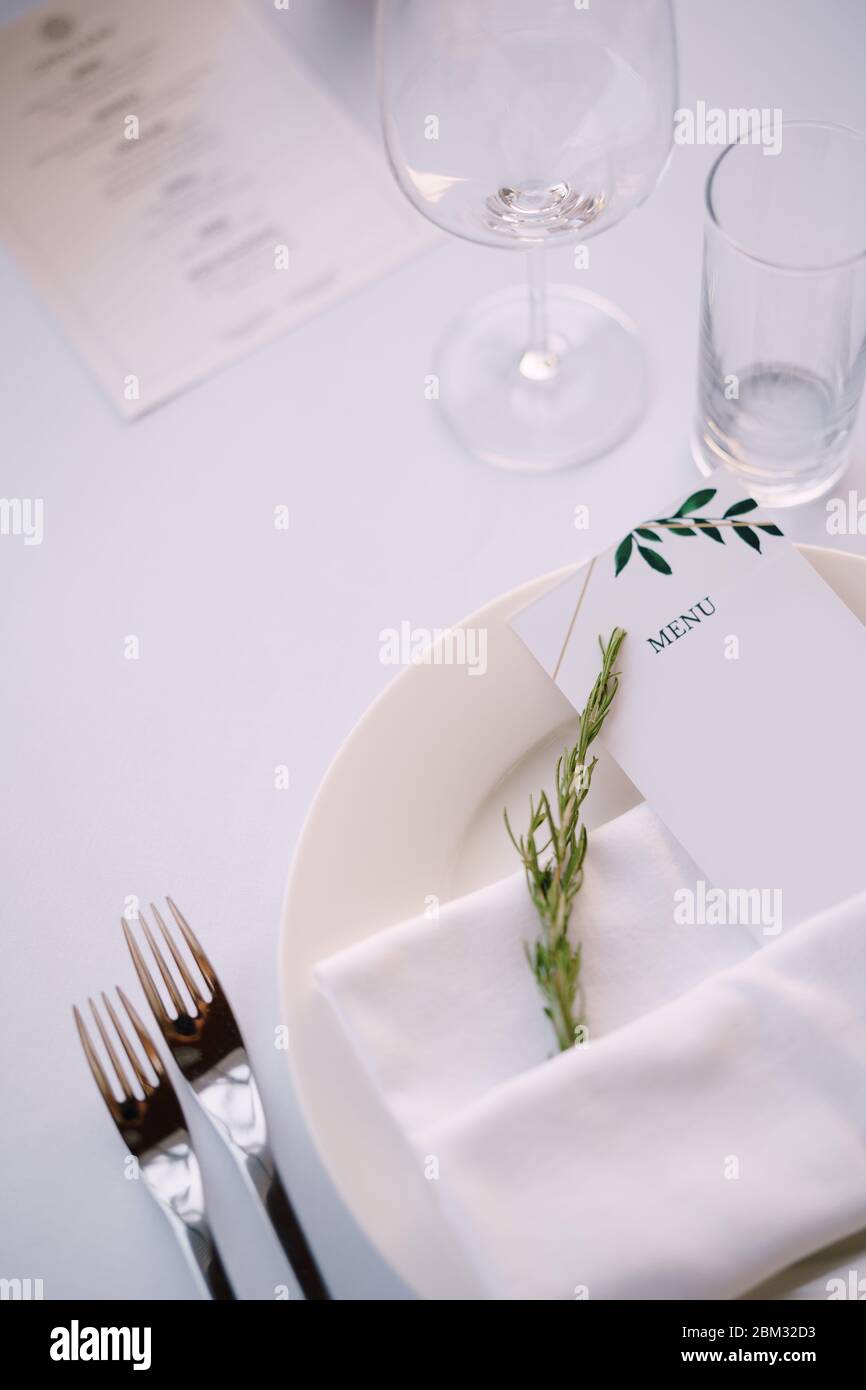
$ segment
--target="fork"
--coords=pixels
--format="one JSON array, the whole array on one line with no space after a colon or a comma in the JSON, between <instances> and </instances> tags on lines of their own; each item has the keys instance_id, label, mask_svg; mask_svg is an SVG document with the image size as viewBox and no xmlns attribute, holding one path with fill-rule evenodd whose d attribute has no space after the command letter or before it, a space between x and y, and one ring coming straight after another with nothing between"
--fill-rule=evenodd
<instances>
[{"instance_id":1,"label":"fork","mask_svg":"<svg viewBox=\"0 0 866 1390\"><path fill-rule=\"evenodd\" d=\"M225 993L210 962L189 925L171 898L167 898L169 909L211 996L207 1001L181 954L174 938L154 904L149 906L175 967L194 1005L191 1015L155 937L141 913L137 916L174 1010L174 1017L168 1013L137 941L125 917L121 919L123 930L142 987L166 1042L177 1064L235 1160L246 1186L262 1204L307 1300L326 1300L331 1298L275 1163L268 1139L265 1113L241 1032Z\"/></svg>"},{"instance_id":2,"label":"fork","mask_svg":"<svg viewBox=\"0 0 866 1390\"><path fill-rule=\"evenodd\" d=\"M231 1301L235 1296L207 1221L201 1172L178 1099L155 1045L129 1000L118 986L117 992L156 1078L155 1084L148 1076L107 995L103 992L102 1001L143 1096L136 1097L107 1029L92 999L88 1001L100 1036L122 1092L122 1102L116 1098L78 1008L72 1007L82 1047L101 1095L130 1153L137 1159L143 1181L172 1226L202 1297Z\"/></svg>"}]
</instances>

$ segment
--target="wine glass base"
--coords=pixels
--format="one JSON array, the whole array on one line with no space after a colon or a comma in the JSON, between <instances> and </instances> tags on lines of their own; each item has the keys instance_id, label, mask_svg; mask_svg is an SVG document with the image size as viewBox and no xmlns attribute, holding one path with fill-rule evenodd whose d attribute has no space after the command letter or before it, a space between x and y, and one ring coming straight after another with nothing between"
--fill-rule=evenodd
<instances>
[{"instance_id":1,"label":"wine glass base","mask_svg":"<svg viewBox=\"0 0 866 1390\"><path fill-rule=\"evenodd\" d=\"M546 294L551 354L527 352L529 309L526 291L517 288L498 293L478 303L450 329L440 346L435 364L440 404L452 430L464 446L488 464L519 471L552 472L582 464L609 451L630 433L644 412L647 396L647 372L643 351L633 323L614 306L592 293L553 285Z\"/></svg>"}]
</instances>

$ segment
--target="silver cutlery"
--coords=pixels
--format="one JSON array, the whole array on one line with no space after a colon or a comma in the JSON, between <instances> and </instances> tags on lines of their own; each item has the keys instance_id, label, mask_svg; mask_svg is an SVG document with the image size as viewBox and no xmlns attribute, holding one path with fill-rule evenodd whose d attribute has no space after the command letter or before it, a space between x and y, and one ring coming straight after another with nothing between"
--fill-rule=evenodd
<instances>
[{"instance_id":1,"label":"silver cutlery","mask_svg":"<svg viewBox=\"0 0 866 1390\"><path fill-rule=\"evenodd\" d=\"M108 1030L91 998L89 1002L95 1023L122 1093L122 1101L116 1098L78 1007L72 1008L82 1046L101 1095L130 1153L136 1158L143 1182L165 1215L176 1236L202 1296L226 1301L235 1297L207 1220L201 1172L179 1102L155 1045L129 1000L118 986L118 994L154 1076L149 1076L105 992L100 996L142 1095L136 1096Z\"/></svg>"},{"instance_id":2,"label":"silver cutlery","mask_svg":"<svg viewBox=\"0 0 866 1390\"><path fill-rule=\"evenodd\" d=\"M306 1299L327 1300L330 1296L295 1211L278 1172L269 1143L264 1109L245 1045L227 997L201 945L174 902L167 898L169 908L211 997L206 999L157 908L151 903L151 912L195 1012L190 1013L160 946L142 914L137 917L174 1010L173 1017L167 1010L127 919L122 919L123 931L141 983L156 1020L178 1066L230 1151L248 1188L263 1204Z\"/></svg>"}]
</instances>

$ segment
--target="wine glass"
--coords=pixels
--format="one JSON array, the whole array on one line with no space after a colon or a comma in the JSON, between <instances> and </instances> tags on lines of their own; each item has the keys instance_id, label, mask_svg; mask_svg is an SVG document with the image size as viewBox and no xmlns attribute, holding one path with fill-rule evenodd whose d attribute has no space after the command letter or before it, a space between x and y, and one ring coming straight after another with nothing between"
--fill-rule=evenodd
<instances>
[{"instance_id":1,"label":"wine glass","mask_svg":"<svg viewBox=\"0 0 866 1390\"><path fill-rule=\"evenodd\" d=\"M646 381L644 358L634 327L624 314L591 292L545 284L545 246L569 246L613 225L649 196L670 157L676 96L676 52L671 0L379 0L377 15L378 78L385 143L396 180L413 205L437 225L470 241L528 252L529 292L508 290L473 305L441 345L435 364L441 403L459 438L479 457L499 466L540 471L563 469L606 452L632 429L645 407Z\"/></svg>"}]
</instances>

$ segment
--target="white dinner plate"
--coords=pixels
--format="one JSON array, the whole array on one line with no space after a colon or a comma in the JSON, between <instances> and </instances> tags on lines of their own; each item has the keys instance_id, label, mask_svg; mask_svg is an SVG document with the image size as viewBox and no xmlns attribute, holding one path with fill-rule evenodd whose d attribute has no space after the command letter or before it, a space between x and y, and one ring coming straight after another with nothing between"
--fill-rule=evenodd
<instances>
[{"instance_id":1,"label":"white dinner plate","mask_svg":"<svg viewBox=\"0 0 866 1390\"><path fill-rule=\"evenodd\" d=\"M487 672L478 676L457 665L407 666L370 707L337 755L318 792L300 837L283 904L279 966L283 1014L289 1029L289 1056L298 1093L320 1155L345 1202L376 1247L417 1294L428 1299L479 1297L482 1292L440 1214L420 1164L397 1131L312 983L311 970L317 961L392 924L423 912L431 895L444 902L512 872L518 865L502 824L503 805L522 824L529 794L547 784L556 757L577 727L573 709L508 626L509 617L571 573L571 566L528 584L492 602L460 625L487 629ZM805 545L800 550L864 624L866 620L866 559ZM602 753L587 808L590 828L626 811L642 798L617 766Z\"/></svg>"}]
</instances>

